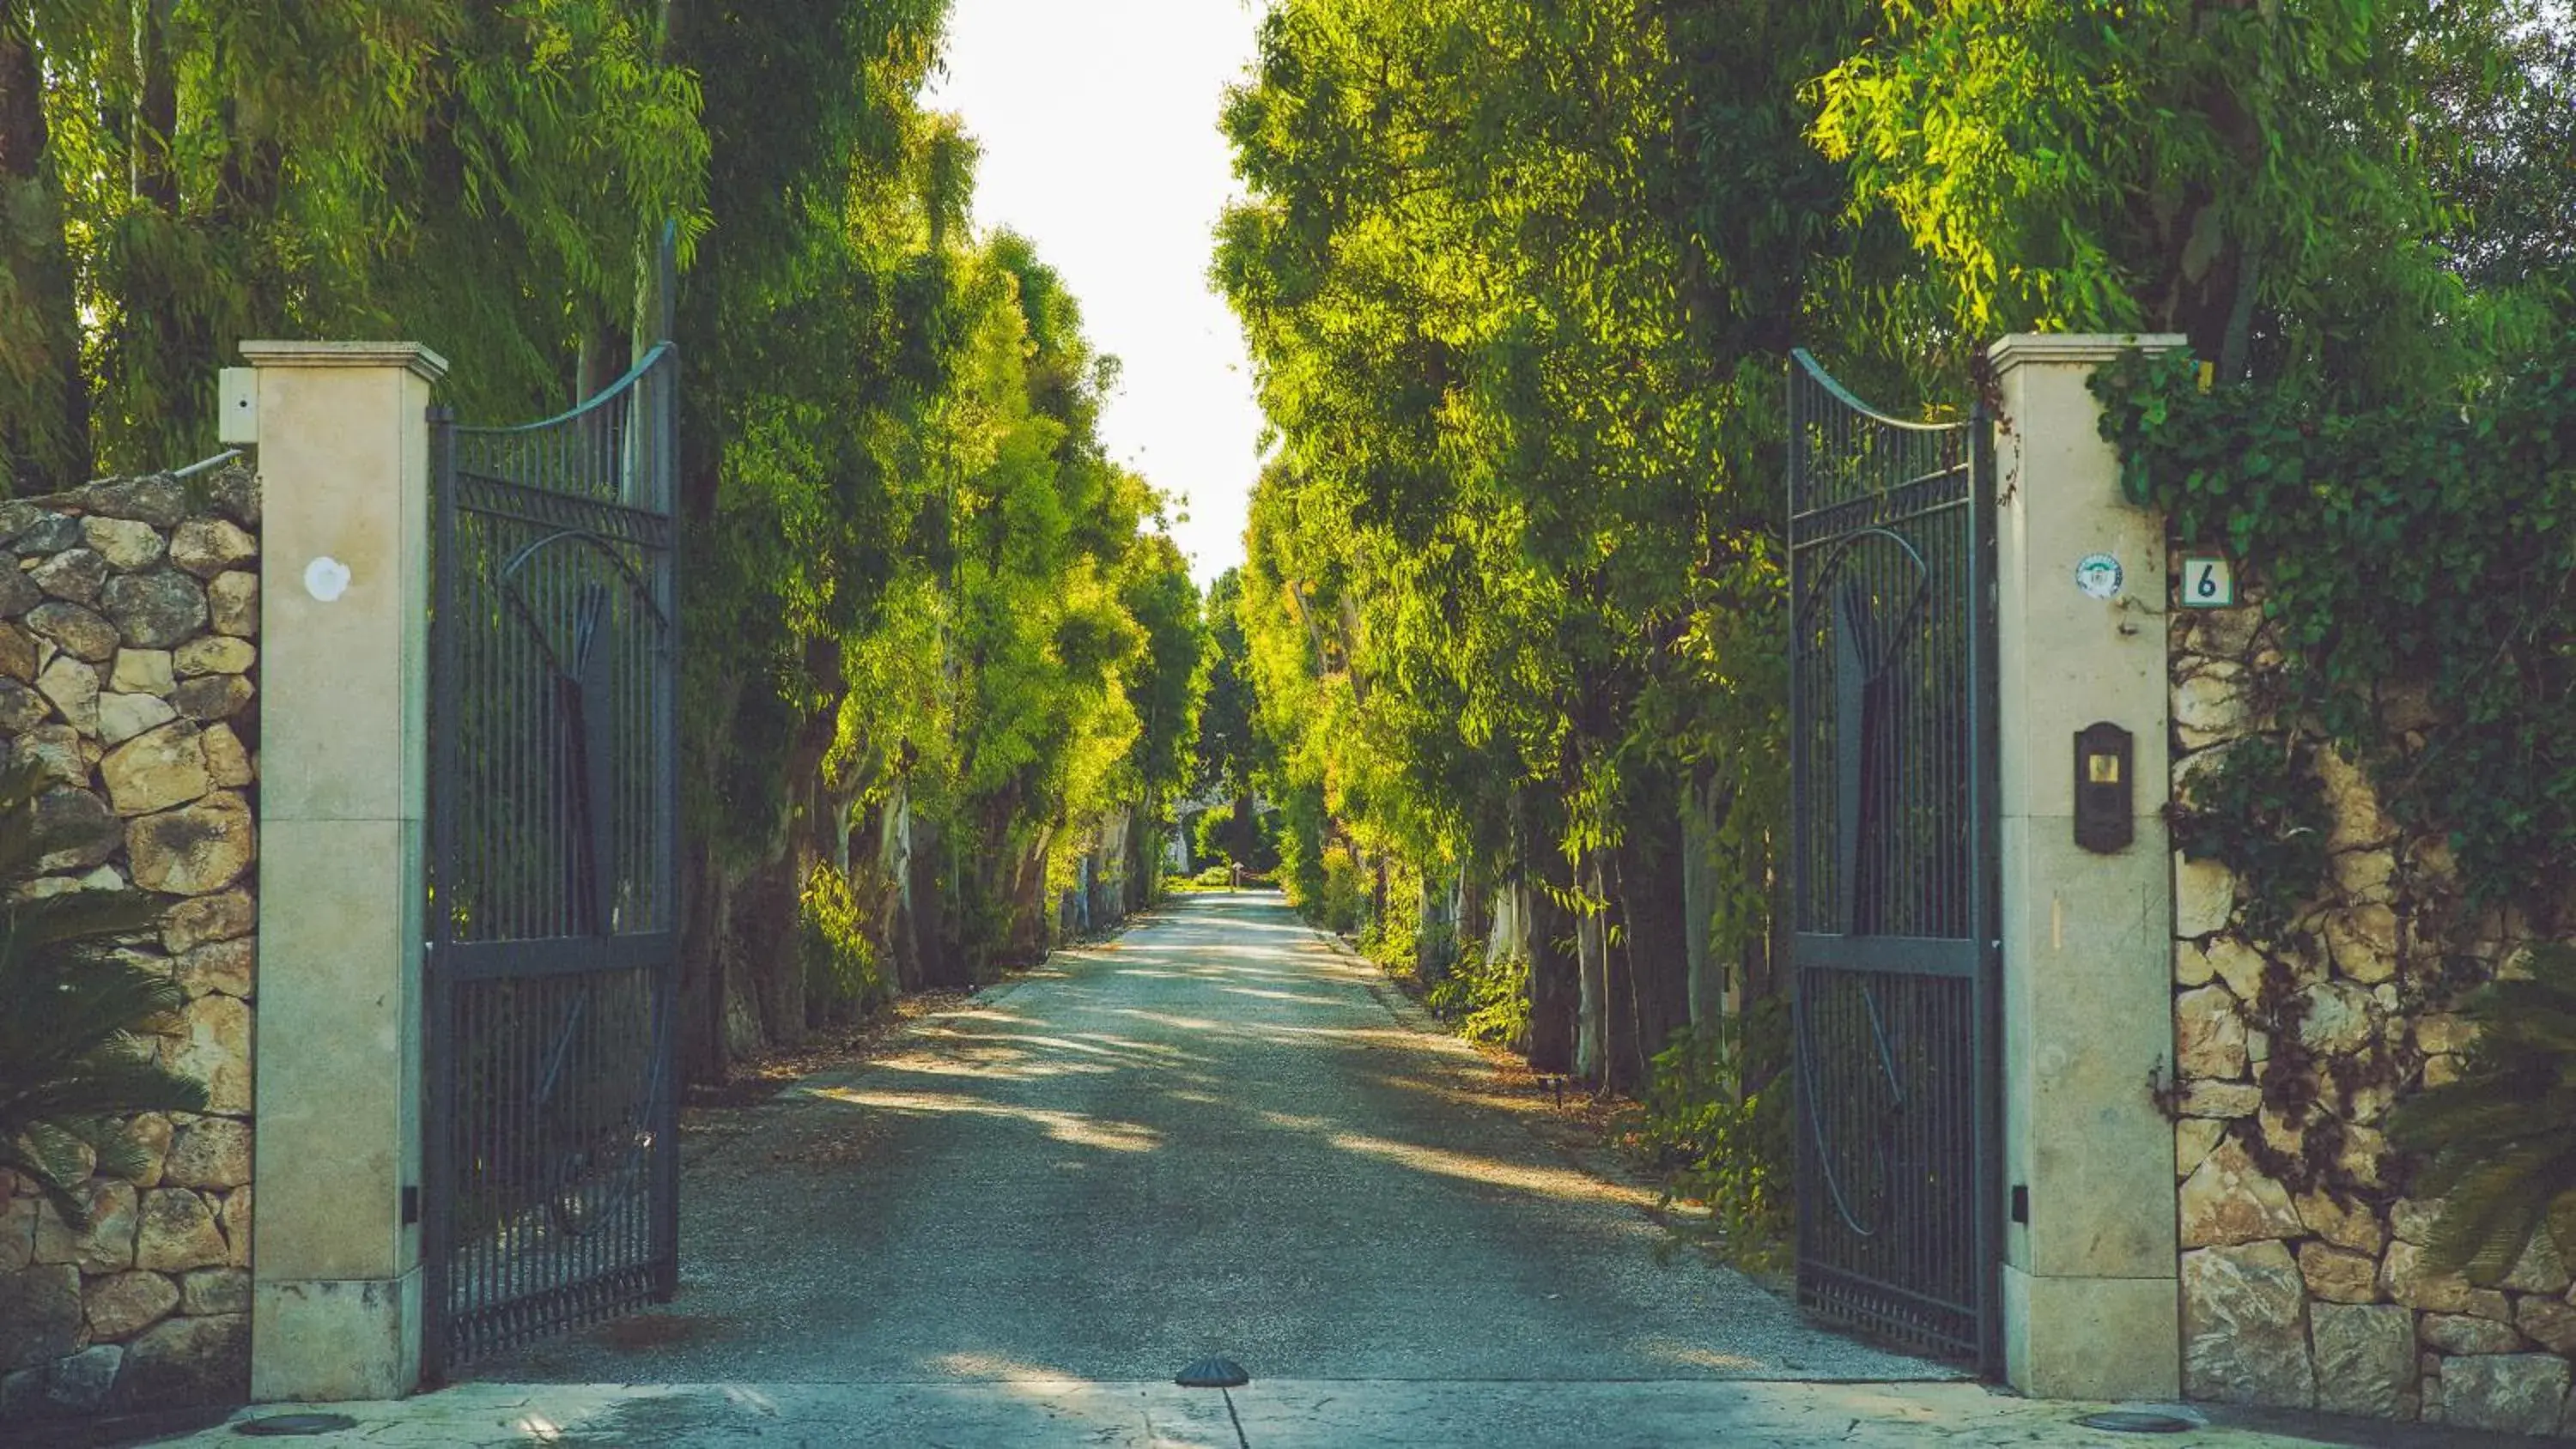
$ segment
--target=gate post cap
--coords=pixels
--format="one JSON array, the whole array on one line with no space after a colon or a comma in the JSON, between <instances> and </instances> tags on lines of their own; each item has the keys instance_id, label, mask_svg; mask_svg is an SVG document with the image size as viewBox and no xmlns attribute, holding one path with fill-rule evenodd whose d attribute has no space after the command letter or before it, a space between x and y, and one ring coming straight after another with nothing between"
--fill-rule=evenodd
<instances>
[{"instance_id":1,"label":"gate post cap","mask_svg":"<svg viewBox=\"0 0 2576 1449\"><path fill-rule=\"evenodd\" d=\"M2102 363L2132 350L2156 353L2188 347L2188 337L2178 333L2015 333L2002 336L1989 347L1988 356L1998 371L2029 363Z\"/></svg>"},{"instance_id":2,"label":"gate post cap","mask_svg":"<svg viewBox=\"0 0 2576 1449\"><path fill-rule=\"evenodd\" d=\"M443 378L450 367L446 359L425 345L414 342L376 341L243 340L239 345L241 353L254 367L340 368L401 366L433 384Z\"/></svg>"}]
</instances>

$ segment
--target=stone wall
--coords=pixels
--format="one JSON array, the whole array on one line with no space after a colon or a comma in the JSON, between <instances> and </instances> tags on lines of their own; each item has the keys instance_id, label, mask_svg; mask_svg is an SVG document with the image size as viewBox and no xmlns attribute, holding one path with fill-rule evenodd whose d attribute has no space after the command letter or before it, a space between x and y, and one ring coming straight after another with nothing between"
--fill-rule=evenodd
<instances>
[{"instance_id":1,"label":"stone wall","mask_svg":"<svg viewBox=\"0 0 2576 1449\"><path fill-rule=\"evenodd\" d=\"M130 884L169 898L160 932L129 947L184 983L189 1005L154 1046L163 1061L208 1083L211 1109L203 1116L146 1116L133 1123L152 1163L136 1182L94 1177L84 1186L94 1225L76 1234L24 1183L0 1172L0 1420L238 1400L247 1397L255 926L251 790L255 778L259 505L256 478L240 466L187 484L166 476L102 483L72 493L0 504L0 739L14 757L39 759L52 782L39 808L65 835L32 890L45 893Z\"/></svg>"},{"instance_id":2,"label":"stone wall","mask_svg":"<svg viewBox=\"0 0 2576 1449\"><path fill-rule=\"evenodd\" d=\"M2450 1079L2468 1033L2442 1006L2529 944L2517 920L2492 916L2456 938L2458 879L2440 839L2409 837L2384 815L2365 773L2312 735L2284 729L2267 704L2282 656L2257 608L2190 611L2176 604L2170 624L2175 803L2184 811L2229 750L2308 751L2329 815L2330 886L2283 927L2257 931L2237 879L2221 864L2177 857L2173 1108L2177 1118L2184 1388L2192 1397L2538 1434L2576 1433L2569 1357L2576 1354L2576 1296L2545 1234L2501 1288L2484 1289L2426 1267L2423 1247L2439 1207L2404 1196L2404 1166L2380 1130L2390 1105L2412 1091ZM2398 749L2418 749L2435 720L2401 690L2388 690L2382 721Z\"/></svg>"}]
</instances>

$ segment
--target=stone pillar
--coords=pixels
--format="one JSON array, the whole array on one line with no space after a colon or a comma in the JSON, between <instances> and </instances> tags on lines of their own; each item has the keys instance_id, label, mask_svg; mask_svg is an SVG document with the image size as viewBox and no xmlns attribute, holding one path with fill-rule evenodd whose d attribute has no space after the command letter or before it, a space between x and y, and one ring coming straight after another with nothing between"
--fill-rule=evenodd
<instances>
[{"instance_id":1,"label":"stone pillar","mask_svg":"<svg viewBox=\"0 0 2576 1449\"><path fill-rule=\"evenodd\" d=\"M259 1174L253 1249L252 1393L255 1400L385 1398L407 1394L419 1380L422 1308L419 1228L404 1199L419 1181L430 475L426 411L445 362L418 344L251 342L264 513L262 568L263 701L257 1154Z\"/></svg>"},{"instance_id":2,"label":"stone pillar","mask_svg":"<svg viewBox=\"0 0 2576 1449\"><path fill-rule=\"evenodd\" d=\"M1996 424L2005 1169L2009 1204L2002 1288L2007 1377L2038 1397L2162 1400L2180 1393L2174 1131L2150 1095L2151 1077L2171 1067L2172 882L2163 811L2167 798L2166 553L2161 516L2122 498L2116 452L2097 432L2098 405L2086 386L2092 370L2127 349L2177 347L2179 336L2009 335L1991 349L2001 393ZM2076 733L2103 721L2131 732L2131 842L2107 854L2085 849L2074 840Z\"/></svg>"}]
</instances>

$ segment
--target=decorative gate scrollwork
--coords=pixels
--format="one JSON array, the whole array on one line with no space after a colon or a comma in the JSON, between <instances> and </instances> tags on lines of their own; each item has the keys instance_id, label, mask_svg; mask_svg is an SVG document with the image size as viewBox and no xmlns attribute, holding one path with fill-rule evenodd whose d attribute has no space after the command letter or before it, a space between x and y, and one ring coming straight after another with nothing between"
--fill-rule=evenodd
<instances>
[{"instance_id":1,"label":"decorative gate scrollwork","mask_svg":"<svg viewBox=\"0 0 2576 1449\"><path fill-rule=\"evenodd\" d=\"M1790 368L1790 504L1793 991L1800 1129L1798 1279L1801 1302L1827 1318L1921 1349L1995 1366L2000 1341L1997 1309L1999 1108L1997 1103L1992 488L1983 418L1938 425L1892 419L1859 402L1801 350Z\"/></svg>"},{"instance_id":2,"label":"decorative gate scrollwork","mask_svg":"<svg viewBox=\"0 0 2576 1449\"><path fill-rule=\"evenodd\" d=\"M676 1287L677 689L672 424L677 361L667 344L654 349L621 381L570 414L518 429L466 429L436 418L429 896L424 1220L430 1373L666 1296Z\"/></svg>"}]
</instances>

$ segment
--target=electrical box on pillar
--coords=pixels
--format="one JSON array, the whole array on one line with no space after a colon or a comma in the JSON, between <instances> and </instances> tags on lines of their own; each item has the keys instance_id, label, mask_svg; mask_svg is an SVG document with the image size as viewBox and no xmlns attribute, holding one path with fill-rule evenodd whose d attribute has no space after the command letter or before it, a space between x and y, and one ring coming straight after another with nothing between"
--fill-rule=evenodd
<instances>
[{"instance_id":1,"label":"electrical box on pillar","mask_svg":"<svg viewBox=\"0 0 2576 1449\"><path fill-rule=\"evenodd\" d=\"M2127 848L2134 840L2133 777L2133 738L2129 731L2109 722L2096 722L2075 735L2074 839L2081 848L2097 853L2113 853Z\"/></svg>"}]
</instances>

